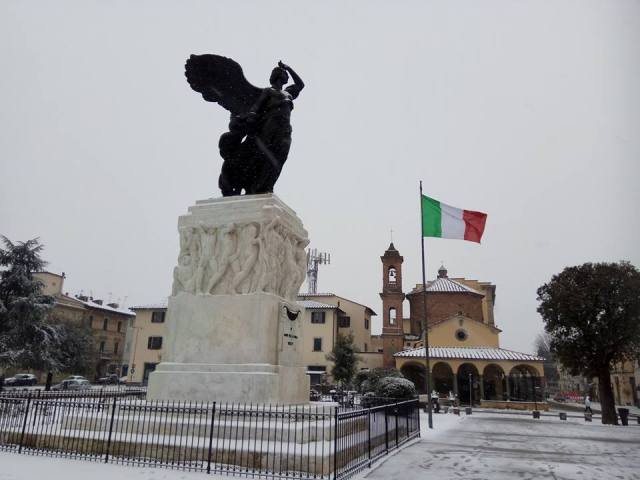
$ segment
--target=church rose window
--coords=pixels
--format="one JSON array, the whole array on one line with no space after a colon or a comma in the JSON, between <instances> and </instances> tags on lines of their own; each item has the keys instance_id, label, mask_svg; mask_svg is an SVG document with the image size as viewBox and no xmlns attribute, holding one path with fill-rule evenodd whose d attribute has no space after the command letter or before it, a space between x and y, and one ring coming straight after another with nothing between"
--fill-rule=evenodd
<instances>
[{"instance_id":1,"label":"church rose window","mask_svg":"<svg viewBox=\"0 0 640 480\"><path fill-rule=\"evenodd\" d=\"M466 331L462 329L458 329L455 333L455 336L457 340L461 341L465 341L468 337L468 335Z\"/></svg>"}]
</instances>

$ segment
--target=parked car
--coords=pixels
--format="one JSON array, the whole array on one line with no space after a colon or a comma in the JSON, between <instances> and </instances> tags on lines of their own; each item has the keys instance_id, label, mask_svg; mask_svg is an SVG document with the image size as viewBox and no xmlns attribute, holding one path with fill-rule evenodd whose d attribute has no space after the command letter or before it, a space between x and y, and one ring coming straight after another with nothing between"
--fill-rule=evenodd
<instances>
[{"instance_id":1,"label":"parked car","mask_svg":"<svg viewBox=\"0 0 640 480\"><path fill-rule=\"evenodd\" d=\"M51 389L55 391L68 391L83 390L87 390L91 389L91 385L89 381L85 379L65 379L59 384L52 386Z\"/></svg>"},{"instance_id":2,"label":"parked car","mask_svg":"<svg viewBox=\"0 0 640 480\"><path fill-rule=\"evenodd\" d=\"M320 401L321 399L321 394L317 390L311 389L310 392L310 401Z\"/></svg>"},{"instance_id":3,"label":"parked car","mask_svg":"<svg viewBox=\"0 0 640 480\"><path fill-rule=\"evenodd\" d=\"M37 385L37 380L34 374L16 374L15 376L11 377L5 379L4 384L6 387Z\"/></svg>"},{"instance_id":4,"label":"parked car","mask_svg":"<svg viewBox=\"0 0 640 480\"><path fill-rule=\"evenodd\" d=\"M84 376L78 375L72 375L67 377L63 380L86 380L88 381Z\"/></svg>"},{"instance_id":5,"label":"parked car","mask_svg":"<svg viewBox=\"0 0 640 480\"><path fill-rule=\"evenodd\" d=\"M116 374L110 374L105 377L99 378L96 383L107 385L105 384L114 384L116 385L120 383L120 377Z\"/></svg>"}]
</instances>

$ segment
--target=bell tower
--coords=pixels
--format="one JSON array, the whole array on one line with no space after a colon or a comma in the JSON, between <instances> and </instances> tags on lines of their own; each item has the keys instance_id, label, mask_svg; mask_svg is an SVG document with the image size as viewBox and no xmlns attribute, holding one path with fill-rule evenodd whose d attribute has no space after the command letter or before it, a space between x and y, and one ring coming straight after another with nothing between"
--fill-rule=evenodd
<instances>
[{"instance_id":1,"label":"bell tower","mask_svg":"<svg viewBox=\"0 0 640 480\"><path fill-rule=\"evenodd\" d=\"M403 303L405 296L402 290L402 268L403 258L391 242L389 246L381 258L382 264L382 291L380 295L383 305L383 326L382 330L383 356L383 366L387 368L395 367L394 354L402 349L404 344L403 321Z\"/></svg>"}]
</instances>

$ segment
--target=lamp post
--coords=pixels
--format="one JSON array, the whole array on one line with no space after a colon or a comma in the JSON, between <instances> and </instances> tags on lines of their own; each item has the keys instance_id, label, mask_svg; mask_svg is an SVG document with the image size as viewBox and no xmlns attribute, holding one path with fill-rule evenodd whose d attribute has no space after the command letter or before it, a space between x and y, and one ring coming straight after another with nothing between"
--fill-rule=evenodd
<instances>
[{"instance_id":1,"label":"lamp post","mask_svg":"<svg viewBox=\"0 0 640 480\"><path fill-rule=\"evenodd\" d=\"M472 375L473 374L469 373L469 387L470 393L469 391L470 399L470 407L474 406L473 405L472 400L473 395L472 380Z\"/></svg>"}]
</instances>

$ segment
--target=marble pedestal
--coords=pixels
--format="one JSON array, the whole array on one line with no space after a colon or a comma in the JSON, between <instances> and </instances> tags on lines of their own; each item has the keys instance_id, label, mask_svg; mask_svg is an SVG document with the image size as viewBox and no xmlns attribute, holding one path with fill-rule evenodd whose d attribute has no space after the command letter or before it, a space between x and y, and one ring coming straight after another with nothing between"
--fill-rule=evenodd
<instances>
[{"instance_id":1,"label":"marble pedestal","mask_svg":"<svg viewBox=\"0 0 640 480\"><path fill-rule=\"evenodd\" d=\"M174 275L173 291L168 303L164 358L149 378L148 398L152 399L285 404L309 402L309 378L302 363L302 312L295 299L305 274L307 234L295 213L273 194L223 198L197 202L179 221L181 249Z\"/></svg>"}]
</instances>

